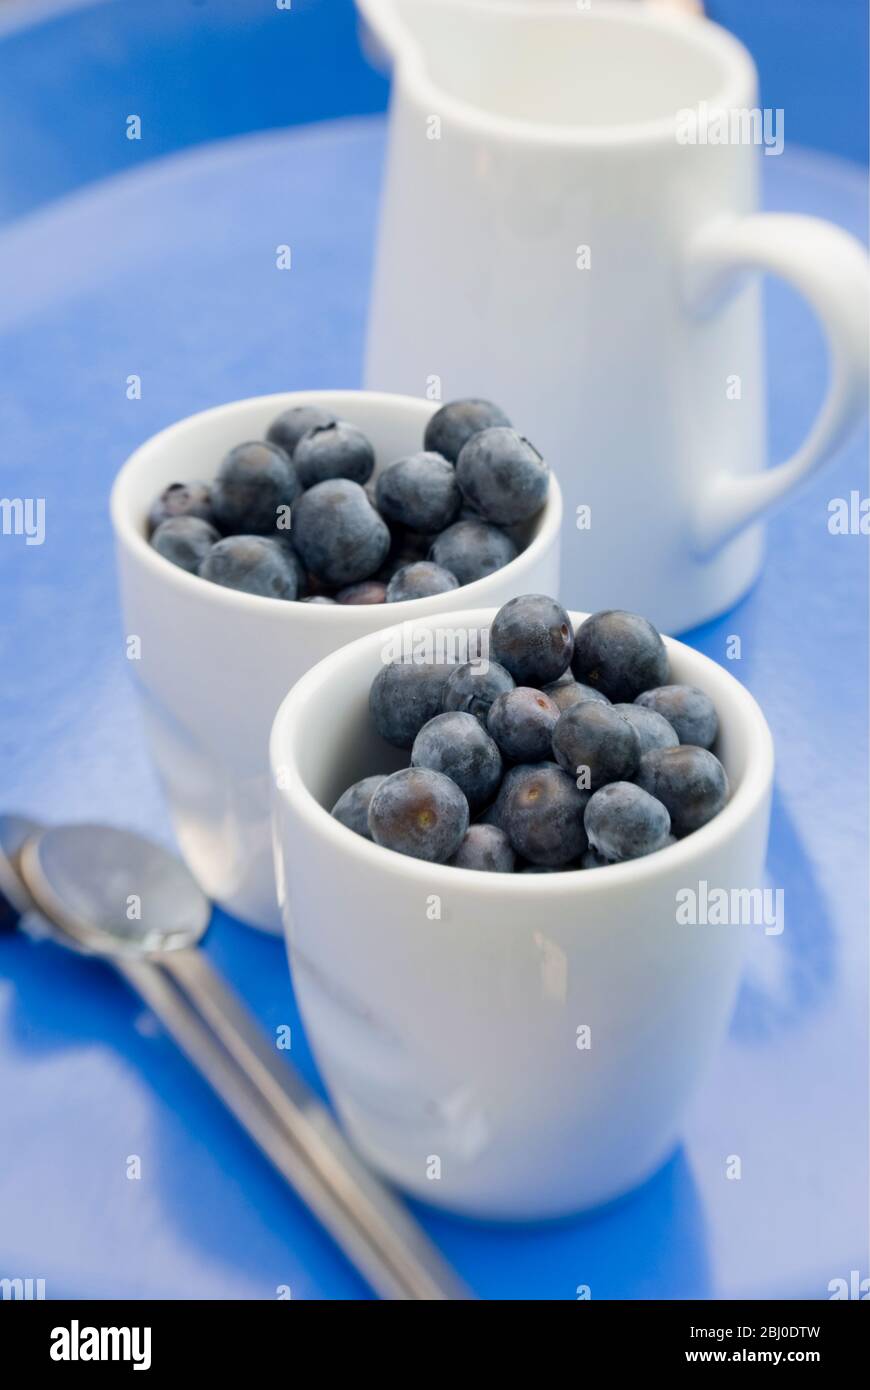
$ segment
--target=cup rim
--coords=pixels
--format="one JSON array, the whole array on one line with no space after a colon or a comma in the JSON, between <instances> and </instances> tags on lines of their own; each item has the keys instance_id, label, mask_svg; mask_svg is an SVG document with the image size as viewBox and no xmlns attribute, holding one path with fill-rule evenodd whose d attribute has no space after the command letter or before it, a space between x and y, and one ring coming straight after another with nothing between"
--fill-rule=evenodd
<instances>
[{"instance_id":1,"label":"cup rim","mask_svg":"<svg viewBox=\"0 0 870 1390\"><path fill-rule=\"evenodd\" d=\"M747 94L757 91L757 71L750 52L733 34L704 15L696 17L665 12L662 8L638 5L635 0L608 0L607 6L586 13L564 0L540 0L532 6L525 0L461 0L464 6L505 16L524 16L533 12L538 22L573 15L578 22L632 26L638 29L668 30L679 40L717 59L723 72L718 90L700 99L712 108L728 110L741 107ZM401 67L414 84L410 96L419 95L426 107L492 137L584 148L675 142L677 112L661 117L597 126L544 123L496 114L443 91L430 76L425 58L416 37L392 24L386 26ZM373 22L372 0L356 0L362 13Z\"/></svg>"},{"instance_id":2,"label":"cup rim","mask_svg":"<svg viewBox=\"0 0 870 1390\"><path fill-rule=\"evenodd\" d=\"M383 873L402 873L430 892L454 890L489 895L508 884L512 893L561 895L569 887L587 897L623 888L636 888L664 873L688 872L691 864L719 850L752 816L771 790L774 767L774 741L762 710L750 692L721 665L684 642L662 635L668 652L685 651L703 670L704 687L716 703L721 719L723 703L735 711L746 746L746 767L740 782L719 814L697 831L658 852L596 871L569 869L538 875L502 875L413 858L379 846L341 824L317 800L301 778L293 741L305 729L305 707L320 696L364 647L374 651L396 633L394 624L345 645L313 666L292 688L279 706L272 726L270 745L273 797L286 799L315 835L331 840L337 854ZM446 626L481 626L492 621L497 608L445 611L424 620ZM575 629L589 614L568 610Z\"/></svg>"},{"instance_id":3,"label":"cup rim","mask_svg":"<svg viewBox=\"0 0 870 1390\"><path fill-rule=\"evenodd\" d=\"M175 591L243 613L289 617L316 625L358 622L361 629L370 630L372 605L311 604L246 593L209 582L170 563L154 550L134 519L129 493L135 476L151 462L151 457L171 438L225 415L229 418L242 407L268 404L277 413L298 404L332 404L339 398L363 397L385 409L415 407L428 417L444 404L405 394L349 389L316 390L272 393L242 398L187 415L148 437L125 460L113 481L109 505L111 520L117 538L154 576ZM397 623L438 614L450 595L471 595L472 603L486 600L488 584L497 578L502 582L522 563L533 566L560 538L563 509L562 494L555 468L550 467L548 497L541 512L538 530L523 550L503 568L445 594L387 604Z\"/></svg>"}]
</instances>

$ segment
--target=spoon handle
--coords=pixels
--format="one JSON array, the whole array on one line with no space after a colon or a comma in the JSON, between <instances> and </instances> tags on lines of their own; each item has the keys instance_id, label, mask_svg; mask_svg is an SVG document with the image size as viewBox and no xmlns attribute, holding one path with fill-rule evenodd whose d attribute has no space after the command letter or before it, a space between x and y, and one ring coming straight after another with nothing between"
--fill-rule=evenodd
<instances>
[{"instance_id":1,"label":"spoon handle","mask_svg":"<svg viewBox=\"0 0 870 1390\"><path fill-rule=\"evenodd\" d=\"M0 926L23 926L36 909L45 914L50 937L67 950L105 959L150 1008L242 1126L330 1233L358 1270L382 1298L400 1300L459 1300L471 1297L407 1212L350 1149L325 1107L289 1063L283 1061L241 1001L195 946L136 953L120 942L109 952L104 946L111 933L69 911L42 870L40 828L21 817L0 815Z\"/></svg>"},{"instance_id":2,"label":"spoon handle","mask_svg":"<svg viewBox=\"0 0 870 1390\"><path fill-rule=\"evenodd\" d=\"M141 961L120 958L114 963L155 1013L254 1140L312 1210L379 1295L386 1299L460 1300L471 1296L403 1207L355 1155L325 1107L299 1075L275 1050L253 1017L200 950L191 947Z\"/></svg>"}]
</instances>

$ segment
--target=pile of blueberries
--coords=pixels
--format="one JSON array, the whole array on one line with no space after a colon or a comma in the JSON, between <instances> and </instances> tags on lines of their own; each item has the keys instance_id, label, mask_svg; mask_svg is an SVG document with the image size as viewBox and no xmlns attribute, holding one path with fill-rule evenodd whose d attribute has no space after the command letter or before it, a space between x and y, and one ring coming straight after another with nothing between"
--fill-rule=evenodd
<instances>
[{"instance_id":1,"label":"pile of blueberries","mask_svg":"<svg viewBox=\"0 0 870 1390\"><path fill-rule=\"evenodd\" d=\"M660 635L645 618L619 609L594 613L574 631L567 613L552 597L529 595L512 599L499 610L490 629L486 663L449 664L398 662L383 666L372 683L368 707L374 727L389 744L410 750L411 766L390 775L367 777L344 791L331 812L342 824L386 848L425 860L485 871L537 873L601 867L651 854L700 828L722 809L729 795L726 772L712 750L719 730L716 709L706 693L692 686L669 683L669 659Z\"/></svg>"},{"instance_id":2,"label":"pile of blueberries","mask_svg":"<svg viewBox=\"0 0 870 1390\"><path fill-rule=\"evenodd\" d=\"M504 567L519 554L514 528L529 522L545 505L549 484L549 469L535 448L515 430L499 407L482 399L464 399L445 404L428 421L421 451L391 463L371 482L375 461L373 446L362 431L315 405L288 408L271 423L265 440L240 444L226 455L211 486L198 482L170 484L153 504L148 519L150 544L167 560L214 583L255 595L313 603L374 604L422 598L456 589Z\"/></svg>"}]
</instances>

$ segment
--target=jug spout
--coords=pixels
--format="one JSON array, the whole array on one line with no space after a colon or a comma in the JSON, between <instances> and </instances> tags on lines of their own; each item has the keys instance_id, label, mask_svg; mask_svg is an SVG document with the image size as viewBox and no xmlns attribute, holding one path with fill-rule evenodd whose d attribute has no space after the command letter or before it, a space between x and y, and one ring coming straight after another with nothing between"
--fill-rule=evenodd
<instances>
[{"instance_id":1,"label":"jug spout","mask_svg":"<svg viewBox=\"0 0 870 1390\"><path fill-rule=\"evenodd\" d=\"M445 42L455 53L456 45L480 47L475 31L476 26L506 17L497 3L494 7L490 0L355 0L367 34L367 49L389 65L415 62L421 69L429 65L429 60ZM525 3L510 7L514 13L525 9Z\"/></svg>"},{"instance_id":2,"label":"jug spout","mask_svg":"<svg viewBox=\"0 0 870 1390\"><path fill-rule=\"evenodd\" d=\"M367 51L379 60L378 65L392 66L415 45L414 6L413 0L356 0L357 9L367 32Z\"/></svg>"}]
</instances>

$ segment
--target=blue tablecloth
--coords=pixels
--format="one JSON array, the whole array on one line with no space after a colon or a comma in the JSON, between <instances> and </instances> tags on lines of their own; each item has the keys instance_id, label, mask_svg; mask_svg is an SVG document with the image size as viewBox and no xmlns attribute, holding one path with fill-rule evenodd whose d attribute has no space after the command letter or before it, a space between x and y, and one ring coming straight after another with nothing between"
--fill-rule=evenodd
<instances>
[{"instance_id":1,"label":"blue tablecloth","mask_svg":"<svg viewBox=\"0 0 870 1390\"><path fill-rule=\"evenodd\" d=\"M82 191L0 234L1 493L46 499L47 538L41 547L0 536L2 805L48 820L97 818L168 836L123 653L106 501L113 474L134 444L180 416L231 398L284 389L358 385L384 128L374 117L209 145ZM827 1295L828 1281L867 1268L867 538L828 533L828 500L866 487L866 438L856 442L771 525L768 567L751 596L689 640L720 660L730 633L743 639L738 674L764 706L777 743L778 775L769 862L771 882L785 887L786 927L781 937L756 935L730 1036L689 1119L681 1153L641 1191L591 1218L544 1228L494 1230L416 1209L426 1227L481 1297L573 1298L584 1283L595 1297ZM45 1278L50 1296L271 1297L282 1284L296 1297L365 1297L364 1286L160 1032L109 972L16 937L0 941L0 1277ZM802 435L824 385L823 344L806 308L780 285L768 288L772 456L781 459ZM206 946L268 1028L291 1024L296 1064L314 1078L279 944L218 914ZM794 151L763 161L767 207L822 213L860 235L865 225L864 175L857 167ZM293 272L276 270L275 247L292 244ZM741 1180L726 1177L728 1155L742 1157ZM141 376L141 400L126 398L129 375ZM127 1157L140 1155L141 1179L127 1180Z\"/></svg>"}]
</instances>

